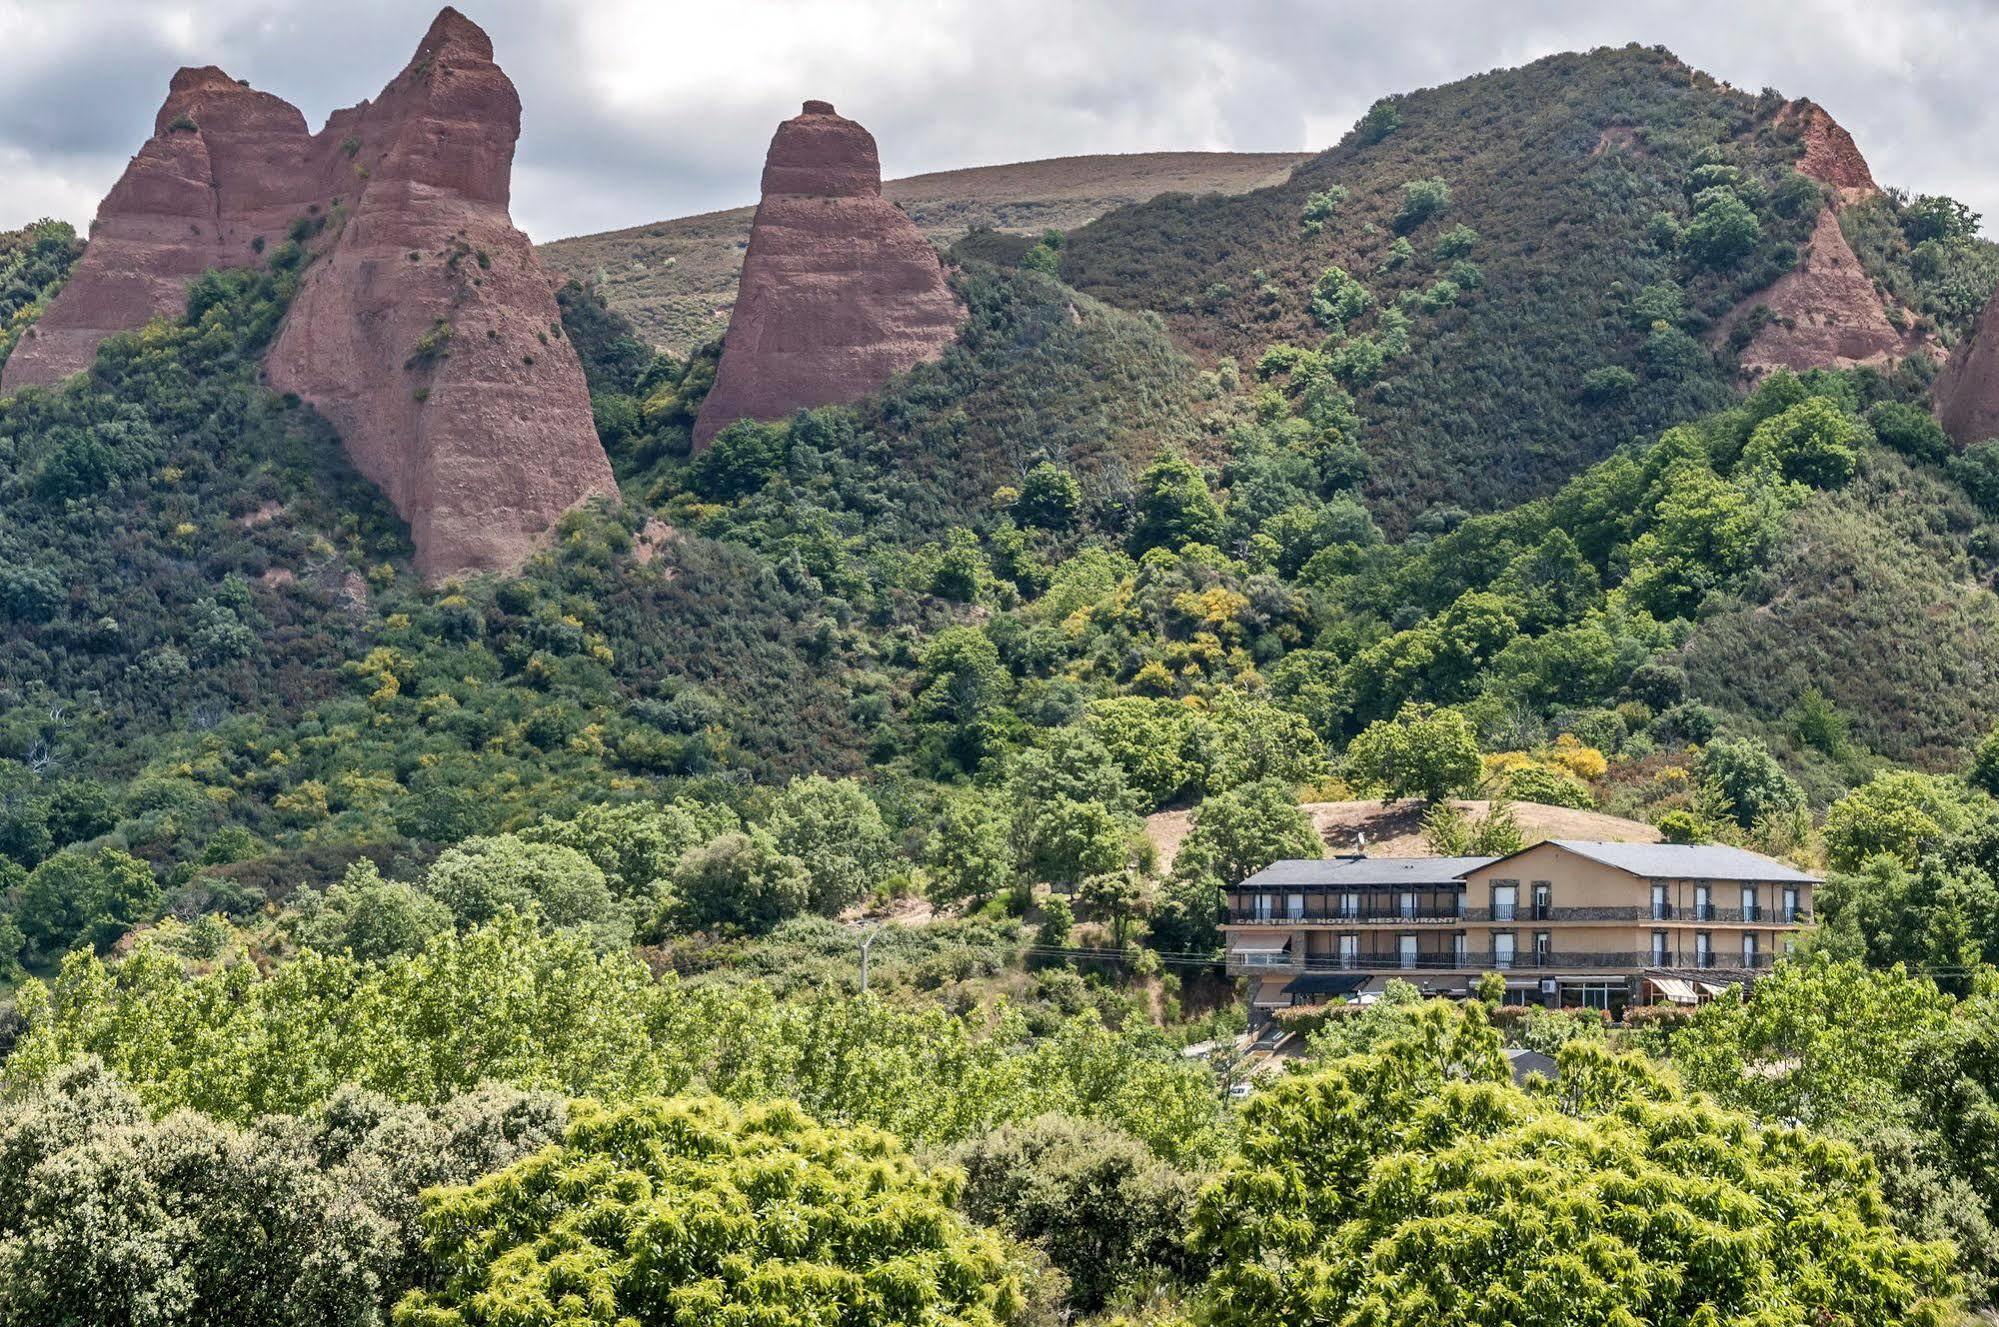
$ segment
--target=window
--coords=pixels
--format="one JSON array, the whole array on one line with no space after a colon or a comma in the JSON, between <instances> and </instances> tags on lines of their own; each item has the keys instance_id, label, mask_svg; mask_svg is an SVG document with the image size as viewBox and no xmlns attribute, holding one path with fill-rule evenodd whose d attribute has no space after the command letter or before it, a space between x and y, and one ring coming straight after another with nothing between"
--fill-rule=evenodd
<instances>
[{"instance_id":1,"label":"window","mask_svg":"<svg viewBox=\"0 0 1999 1327\"><path fill-rule=\"evenodd\" d=\"M1518 884L1495 884L1492 890L1492 918L1496 921L1510 921L1515 919L1518 901Z\"/></svg>"},{"instance_id":2,"label":"window","mask_svg":"<svg viewBox=\"0 0 1999 1327\"><path fill-rule=\"evenodd\" d=\"M1540 881L1533 884L1533 898L1534 920L1548 920L1551 916L1551 886L1550 882Z\"/></svg>"},{"instance_id":3,"label":"window","mask_svg":"<svg viewBox=\"0 0 1999 1327\"><path fill-rule=\"evenodd\" d=\"M1273 921L1274 900L1276 896L1266 893L1251 895L1254 921L1261 922Z\"/></svg>"},{"instance_id":4,"label":"window","mask_svg":"<svg viewBox=\"0 0 1999 1327\"><path fill-rule=\"evenodd\" d=\"M1580 1001L1583 1008L1608 1011L1611 1007L1613 988L1609 983L1585 983L1580 988Z\"/></svg>"},{"instance_id":5,"label":"window","mask_svg":"<svg viewBox=\"0 0 1999 1327\"><path fill-rule=\"evenodd\" d=\"M1695 919L1704 921L1713 920L1713 913L1710 886L1704 883L1695 886Z\"/></svg>"},{"instance_id":6,"label":"window","mask_svg":"<svg viewBox=\"0 0 1999 1327\"><path fill-rule=\"evenodd\" d=\"M1651 915L1653 920L1662 920L1669 919L1671 915L1668 888L1664 883L1654 883L1651 887Z\"/></svg>"},{"instance_id":7,"label":"window","mask_svg":"<svg viewBox=\"0 0 1999 1327\"><path fill-rule=\"evenodd\" d=\"M1743 967L1753 969L1757 966L1758 950L1758 943L1757 936L1753 933L1745 933L1742 938L1742 951Z\"/></svg>"},{"instance_id":8,"label":"window","mask_svg":"<svg viewBox=\"0 0 1999 1327\"><path fill-rule=\"evenodd\" d=\"M1697 967L1705 968L1713 966L1713 957L1711 947L1711 933L1704 931L1695 933L1695 958Z\"/></svg>"},{"instance_id":9,"label":"window","mask_svg":"<svg viewBox=\"0 0 1999 1327\"><path fill-rule=\"evenodd\" d=\"M1292 920L1299 920L1305 918L1305 899L1303 893L1291 893L1286 896L1286 918Z\"/></svg>"},{"instance_id":10,"label":"window","mask_svg":"<svg viewBox=\"0 0 1999 1327\"><path fill-rule=\"evenodd\" d=\"M1341 893L1339 907L1339 916L1346 919L1354 919L1360 916L1360 894L1353 892Z\"/></svg>"},{"instance_id":11,"label":"window","mask_svg":"<svg viewBox=\"0 0 1999 1327\"><path fill-rule=\"evenodd\" d=\"M1671 964L1668 932L1661 930L1654 930L1651 934L1651 962L1653 966L1667 966Z\"/></svg>"},{"instance_id":12,"label":"window","mask_svg":"<svg viewBox=\"0 0 1999 1327\"><path fill-rule=\"evenodd\" d=\"M1359 959L1359 938L1357 934L1347 933L1339 936L1338 958L1340 967L1349 969L1357 966Z\"/></svg>"},{"instance_id":13,"label":"window","mask_svg":"<svg viewBox=\"0 0 1999 1327\"><path fill-rule=\"evenodd\" d=\"M1535 931L1533 939L1533 951L1536 964L1544 966L1550 962L1551 954L1551 933L1547 931Z\"/></svg>"},{"instance_id":14,"label":"window","mask_svg":"<svg viewBox=\"0 0 1999 1327\"><path fill-rule=\"evenodd\" d=\"M1499 969L1510 969L1514 964L1516 938L1513 932L1495 932L1492 937L1494 966Z\"/></svg>"},{"instance_id":15,"label":"window","mask_svg":"<svg viewBox=\"0 0 1999 1327\"><path fill-rule=\"evenodd\" d=\"M1799 910L1799 892L1795 886L1786 886L1782 892L1782 920L1786 923L1792 923L1798 920Z\"/></svg>"},{"instance_id":16,"label":"window","mask_svg":"<svg viewBox=\"0 0 1999 1327\"><path fill-rule=\"evenodd\" d=\"M1745 885L1741 889L1742 918L1746 923L1760 920L1757 898L1757 891L1754 885Z\"/></svg>"},{"instance_id":17,"label":"window","mask_svg":"<svg viewBox=\"0 0 1999 1327\"><path fill-rule=\"evenodd\" d=\"M1461 931L1456 933L1453 938L1453 948L1454 966L1460 969L1467 967L1468 942L1466 933Z\"/></svg>"},{"instance_id":18,"label":"window","mask_svg":"<svg viewBox=\"0 0 1999 1327\"><path fill-rule=\"evenodd\" d=\"M1417 895L1413 892L1401 892L1398 900L1399 916L1404 919L1413 919L1418 916Z\"/></svg>"},{"instance_id":19,"label":"window","mask_svg":"<svg viewBox=\"0 0 1999 1327\"><path fill-rule=\"evenodd\" d=\"M1399 937L1399 956L1401 966L1406 969L1417 967L1418 961L1418 937L1412 934L1405 934Z\"/></svg>"}]
</instances>

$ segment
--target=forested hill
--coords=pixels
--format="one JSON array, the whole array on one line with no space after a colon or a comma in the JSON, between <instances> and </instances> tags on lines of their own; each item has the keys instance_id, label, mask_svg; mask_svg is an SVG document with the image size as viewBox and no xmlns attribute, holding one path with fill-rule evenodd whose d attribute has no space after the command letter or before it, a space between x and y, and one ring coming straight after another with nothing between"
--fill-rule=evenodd
<instances>
[{"instance_id":1,"label":"forested hill","mask_svg":"<svg viewBox=\"0 0 1999 1327\"><path fill-rule=\"evenodd\" d=\"M1406 325L1407 350L1384 363L1363 346L1344 368L1375 470L1366 491L1390 531L1407 529L1434 508L1492 509L1537 494L1637 436L1726 403L1737 389L1733 352L1754 326L1720 321L1793 265L1824 204L1822 184L1797 173L1806 145L1782 95L1736 92L1656 47L1562 55L1381 101L1339 144L1293 171L1287 182L1234 197L1168 197L1116 211L1071 234L1060 256L1064 279L1115 304L1158 310L1198 353L1236 357L1247 371L1273 342L1382 341L1384 324ZM1864 254L1873 275L1908 293L1920 318L1931 302L1910 288L1892 198L1868 221L1883 247ZM1976 264L1989 290L1993 273L1984 248L1952 250L1947 265ZM1950 331L1961 332L1978 305L1940 300ZM1948 283L1933 271L1925 294Z\"/></svg>"}]
</instances>

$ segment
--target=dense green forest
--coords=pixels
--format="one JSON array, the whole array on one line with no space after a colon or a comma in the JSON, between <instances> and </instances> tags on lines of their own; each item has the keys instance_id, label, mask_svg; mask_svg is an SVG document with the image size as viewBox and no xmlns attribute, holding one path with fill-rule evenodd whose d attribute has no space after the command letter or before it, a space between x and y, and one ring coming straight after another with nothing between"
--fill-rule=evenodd
<instances>
[{"instance_id":1,"label":"dense green forest","mask_svg":"<svg viewBox=\"0 0 1999 1327\"><path fill-rule=\"evenodd\" d=\"M621 497L571 514L520 576L423 584L402 526L312 410L266 390L258 367L311 255L294 243L193 284L186 316L108 340L87 375L0 403L0 1324L1060 1324L1957 1324L1999 1296L1999 513L1999 441L1956 449L1930 419L1925 369L1784 372L1744 385L1715 322L1789 265L1823 202L1772 108L1637 48L1566 57L1384 102L1288 185L1235 199L1162 199L1029 244L974 234L952 274L970 317L957 345L859 404L732 426L696 455L689 436L718 354L659 355L588 289L560 294ZM1671 841L1740 843L1827 874L1801 953L1700 1009L1562 1010L1427 999L1398 982L1377 1002L1287 1012L1306 1049L1279 1073L1252 1072L1242 998L1218 962L1221 889L1276 859L1323 853L1305 802L1416 798L1440 854L1520 847L1519 803L1602 810L1654 825ZM1870 272L1943 343L1962 337L1998 270L1961 209L1891 193L1841 217ZM0 238L0 358L59 285L80 245L47 222ZM1506 1049L1551 1055L1554 1073L1515 1080ZM1185 812L1171 851L1148 817Z\"/></svg>"}]
</instances>

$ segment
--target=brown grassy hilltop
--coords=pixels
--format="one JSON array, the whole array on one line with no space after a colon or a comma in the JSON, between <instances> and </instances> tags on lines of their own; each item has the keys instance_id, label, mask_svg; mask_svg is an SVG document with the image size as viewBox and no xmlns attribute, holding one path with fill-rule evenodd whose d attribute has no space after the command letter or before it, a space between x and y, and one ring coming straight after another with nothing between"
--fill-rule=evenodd
<instances>
[{"instance_id":1,"label":"brown grassy hilltop","mask_svg":"<svg viewBox=\"0 0 1999 1327\"><path fill-rule=\"evenodd\" d=\"M933 173L884 182L883 195L903 208L934 243L947 245L978 226L1021 233L1083 225L1113 208L1168 193L1235 194L1282 181L1308 153L1160 152L1069 157ZM655 344L678 355L721 334L726 327L755 208L744 207L539 245L541 260L561 273L593 284Z\"/></svg>"},{"instance_id":2,"label":"brown grassy hilltop","mask_svg":"<svg viewBox=\"0 0 1999 1327\"><path fill-rule=\"evenodd\" d=\"M1311 818L1330 854L1357 851L1365 834L1365 850L1370 856L1399 858L1429 855L1430 850L1424 839L1422 822L1426 806L1416 799L1391 802L1368 800L1304 803L1301 809ZM1527 843L1557 838L1626 842L1660 842L1662 835L1655 826L1599 812L1526 802L1512 802L1511 810ZM1191 810L1162 811L1147 817L1146 834L1158 852L1161 871L1168 871L1193 823ZM1483 816L1491 810L1489 801L1453 799L1452 804L1471 816Z\"/></svg>"}]
</instances>

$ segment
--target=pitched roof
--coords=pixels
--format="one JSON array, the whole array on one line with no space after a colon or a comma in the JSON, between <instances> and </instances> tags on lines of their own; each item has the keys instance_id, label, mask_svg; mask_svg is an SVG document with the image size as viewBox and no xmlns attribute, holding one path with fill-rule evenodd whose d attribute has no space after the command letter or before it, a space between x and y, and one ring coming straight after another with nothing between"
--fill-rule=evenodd
<instances>
[{"instance_id":1,"label":"pitched roof","mask_svg":"<svg viewBox=\"0 0 1999 1327\"><path fill-rule=\"evenodd\" d=\"M1545 842L1569 852L1640 877L1658 879L1723 880L1790 883L1820 883L1819 878L1752 851L1725 845L1695 845L1554 839ZM1504 863L1520 853L1496 860ZM1531 852L1538 844L1522 850Z\"/></svg>"},{"instance_id":2,"label":"pitched roof","mask_svg":"<svg viewBox=\"0 0 1999 1327\"><path fill-rule=\"evenodd\" d=\"M1319 860L1294 859L1275 862L1242 882L1245 887L1328 886L1453 886L1464 873L1497 860L1485 856L1392 858L1345 856Z\"/></svg>"}]
</instances>

